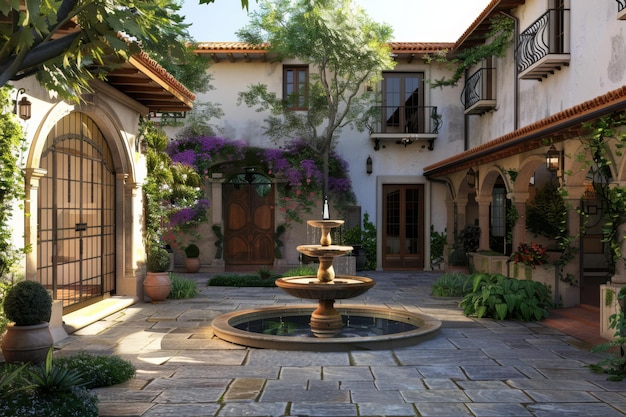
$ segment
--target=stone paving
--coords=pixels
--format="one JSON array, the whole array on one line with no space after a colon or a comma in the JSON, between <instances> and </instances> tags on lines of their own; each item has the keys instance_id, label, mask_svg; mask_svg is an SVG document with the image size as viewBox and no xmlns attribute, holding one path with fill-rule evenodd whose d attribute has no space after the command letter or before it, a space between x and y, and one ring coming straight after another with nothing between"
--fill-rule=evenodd
<instances>
[{"instance_id":1,"label":"stone paving","mask_svg":"<svg viewBox=\"0 0 626 417\"><path fill-rule=\"evenodd\" d=\"M360 274L375 279L378 284L367 293L345 303L384 306L427 314L443 321L439 335L416 346L391 350L318 353L256 349L234 345L214 337L210 325L215 316L238 309L311 302L295 299L276 288L242 288L206 287L207 275L193 274L202 292L199 297L187 300L171 300L158 304L139 303L80 330L60 343L57 355L66 355L81 351L102 354L115 354L131 361L137 368L136 377L125 384L98 390L101 416L184 417L273 416L471 416L605 417L626 415L626 382L609 382L604 375L593 374L585 365L599 361L600 356L579 348L580 341L538 322L527 323L466 318L458 307L458 299L438 299L430 296L430 285L439 274L434 272L370 272Z\"/></svg>"}]
</instances>

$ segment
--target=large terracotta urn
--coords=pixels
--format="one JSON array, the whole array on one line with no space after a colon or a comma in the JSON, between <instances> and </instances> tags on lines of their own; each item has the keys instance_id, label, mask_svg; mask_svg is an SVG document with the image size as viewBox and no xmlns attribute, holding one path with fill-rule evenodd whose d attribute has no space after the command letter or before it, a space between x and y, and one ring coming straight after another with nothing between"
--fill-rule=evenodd
<instances>
[{"instance_id":1,"label":"large terracotta urn","mask_svg":"<svg viewBox=\"0 0 626 417\"><path fill-rule=\"evenodd\" d=\"M171 282L168 272L148 272L143 284L144 295L150 299L150 302L155 303L166 300L171 291Z\"/></svg>"},{"instance_id":2,"label":"large terracotta urn","mask_svg":"<svg viewBox=\"0 0 626 417\"><path fill-rule=\"evenodd\" d=\"M19 362L24 363L29 362L33 364L41 363L45 360L49 350L53 344L53 338L49 328L49 322L41 322L43 323L32 325L21 325L9 324L3 337L1 347L4 358L6 362L13 363Z\"/></svg>"}]
</instances>

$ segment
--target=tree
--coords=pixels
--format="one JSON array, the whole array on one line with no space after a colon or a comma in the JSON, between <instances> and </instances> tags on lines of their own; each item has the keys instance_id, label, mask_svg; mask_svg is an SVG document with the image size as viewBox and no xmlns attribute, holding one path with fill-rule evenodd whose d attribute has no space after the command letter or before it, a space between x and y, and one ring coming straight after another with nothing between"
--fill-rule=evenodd
<instances>
[{"instance_id":1,"label":"tree","mask_svg":"<svg viewBox=\"0 0 626 417\"><path fill-rule=\"evenodd\" d=\"M147 51L167 50L169 55L175 58L184 56L185 40L189 38L183 18L177 13L180 8L179 0L136 0L132 2L117 0L27 0L0 1L0 86L35 74L45 88L57 92L61 97L77 99L81 92L89 90L89 81L95 78L105 78L107 73L141 48ZM242 7L248 8L248 0L241 0ZM215 0L200 0L201 4L211 3Z\"/></svg>"},{"instance_id":2,"label":"tree","mask_svg":"<svg viewBox=\"0 0 626 417\"><path fill-rule=\"evenodd\" d=\"M247 91L239 93L239 101L257 109L269 111L266 121L267 125L264 133L277 143L287 139L302 138L310 148L322 156L325 194L328 190L329 155L343 127L353 126L362 131L375 111L373 104L374 92L362 92L364 85L380 78L383 70L392 69L394 65L387 43L393 34L390 26L372 21L361 8L354 5L351 0L262 0L258 11L252 14L250 24L236 33L242 41L258 45L268 42L270 51L276 53L279 59L296 58L309 65L311 69L305 96L289 97L280 97L262 84L251 85ZM293 101L304 99L305 111L290 111Z\"/></svg>"}]
</instances>

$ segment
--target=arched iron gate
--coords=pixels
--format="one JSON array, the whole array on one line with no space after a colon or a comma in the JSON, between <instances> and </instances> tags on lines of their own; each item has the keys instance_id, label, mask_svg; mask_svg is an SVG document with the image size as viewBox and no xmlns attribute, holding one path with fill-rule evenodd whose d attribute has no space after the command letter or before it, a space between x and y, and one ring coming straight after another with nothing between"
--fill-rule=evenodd
<instances>
[{"instance_id":1,"label":"arched iron gate","mask_svg":"<svg viewBox=\"0 0 626 417\"><path fill-rule=\"evenodd\" d=\"M40 181L38 215L38 280L52 290L54 299L62 300L65 308L100 298L104 293L115 293L115 179L111 153L103 134L92 119L81 113L71 113L60 120L49 134L41 158L41 167L48 172Z\"/></svg>"}]
</instances>

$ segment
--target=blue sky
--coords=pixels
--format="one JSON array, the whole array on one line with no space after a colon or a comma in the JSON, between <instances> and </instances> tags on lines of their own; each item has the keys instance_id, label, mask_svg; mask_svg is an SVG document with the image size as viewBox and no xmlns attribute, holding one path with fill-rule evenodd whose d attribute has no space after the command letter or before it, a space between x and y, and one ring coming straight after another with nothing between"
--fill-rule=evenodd
<instances>
[{"instance_id":1,"label":"blue sky","mask_svg":"<svg viewBox=\"0 0 626 417\"><path fill-rule=\"evenodd\" d=\"M353 0L362 7L373 20L390 24L394 29L394 41L455 42L491 0ZM181 13L186 16L186 22L192 24L189 30L195 41L208 42L237 41L235 32L247 24L248 18L246 11L241 9L241 0L216 0L211 4L199 5L198 0L185 0ZM250 0L250 11L257 7L256 0Z\"/></svg>"}]
</instances>

